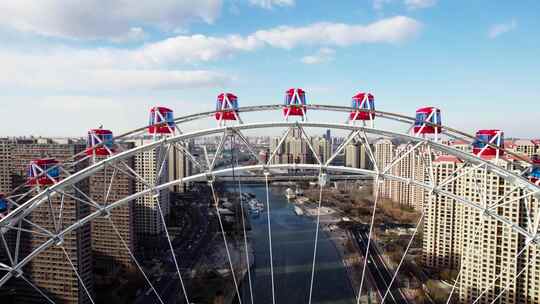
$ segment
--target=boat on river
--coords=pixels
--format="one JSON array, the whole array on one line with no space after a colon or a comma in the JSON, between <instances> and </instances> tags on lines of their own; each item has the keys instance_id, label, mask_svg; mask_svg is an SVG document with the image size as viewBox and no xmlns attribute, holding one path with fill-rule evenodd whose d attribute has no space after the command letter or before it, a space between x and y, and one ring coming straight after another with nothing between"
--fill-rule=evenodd
<instances>
[{"instance_id":1,"label":"boat on river","mask_svg":"<svg viewBox=\"0 0 540 304\"><path fill-rule=\"evenodd\" d=\"M285 191L285 195L288 200L291 200L296 198L296 194L295 191L290 188L287 188Z\"/></svg>"}]
</instances>

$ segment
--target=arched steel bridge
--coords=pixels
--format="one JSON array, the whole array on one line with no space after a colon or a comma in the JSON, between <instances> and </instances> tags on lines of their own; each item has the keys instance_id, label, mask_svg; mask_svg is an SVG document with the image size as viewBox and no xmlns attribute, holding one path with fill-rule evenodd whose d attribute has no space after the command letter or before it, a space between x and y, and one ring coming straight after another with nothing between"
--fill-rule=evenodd
<instances>
[{"instance_id":1,"label":"arched steel bridge","mask_svg":"<svg viewBox=\"0 0 540 304\"><path fill-rule=\"evenodd\" d=\"M25 189L23 185L6 198L15 207L0 220L1 245L8 252L9 264L0 263L0 288L12 278L22 278L30 284L22 269L39 254L52 247L62 247L64 237L98 218L110 218L112 210L144 196L159 197L160 191L175 185L197 181L207 181L214 191L213 184L222 177L226 179L239 172L257 172L268 180L274 170L293 169L314 173L319 181L321 192L328 177L336 173L367 177L374 180L374 197L373 218L375 214L380 184L384 181L394 181L422 188L430 195L445 197L477 211L483 217L493 219L524 237L528 246L538 246L539 239L540 211L536 204L540 201L540 187L530 182L526 176L531 164L528 159L489 143L486 145L510 156L519 163L502 158L496 163L443 143L435 138L417 136L411 130L416 118L384 111L370 111L378 121L385 120L400 123L399 131L349 123L296 121L245 122L201 130L189 130L184 127L188 122L211 119L215 111L209 111L175 118L174 133L165 136L155 136L148 143L125 150L122 143L128 140L145 136L149 126L142 127L115 137L117 152L104 159L98 160L80 169L82 163L92 160L82 153L59 165L63 177L48 187ZM97 202L85 195L72 195L80 192L79 184L108 169L124 174L144 186L142 190L109 203ZM489 201L480 194L477 198L465 197L448 190L447 185L461 176L476 174L480 170L495 175L509 186L499 201ZM299 130L315 159L314 163L274 164L275 156L293 129ZM325 159L321 159L311 144L306 129L332 129L349 133L344 142ZM165 162L165 155L172 148L184 153L196 169L194 174L174 180L161 179ZM285 130L267 160L262 159L243 133L268 129L280 129ZM354 168L333 164L334 160L350 142L360 142L373 165L373 169ZM392 170L401 160L414 153L427 153L426 164L428 169L427 180L400 176ZM216 169L216 160L222 157L228 138L239 140L236 144L244 147L257 163L250 165L234 164ZM127 160L140 153L153 150L158 157L155 180L146 180L127 164ZM61 212L52 207L52 199L70 197L80 204L91 206L92 212L72 222L65 222ZM373 138L399 139L407 144L403 150L397 152L390 161L384 164L379 163L370 144ZM453 155L464 163L439 184L434 177L433 155ZM190 153L186 146L191 140L211 136L221 136L214 158L210 159L207 153L197 157ZM528 206L526 221L517 221L498 211L500 206L524 203ZM458 140L473 144L474 136L443 125L438 125L425 121L424 125L442 127L442 136L449 140ZM44 240L25 255L19 253L20 235L25 233L32 235L38 233ZM38 208L47 208L55 225L52 229L33 223L31 215ZM238 108L238 115L253 112L282 110L283 105L264 105ZM308 105L307 111L350 112L352 108L326 105ZM184 298L189 303L189 296L173 253ZM7 244L5 234L15 231L18 235L14 246ZM144 278L162 303L161 297L145 274ZM270 224L270 203L267 199L268 226ZM22 223L31 225L31 232L20 227ZM169 245L173 251L167 228L163 222ZM238 283L232 270L233 278L238 293ZM315 245L313 262L315 263L317 249ZM478 189L478 193L485 193L487 189ZM311 285L313 287L314 271L313 266ZM384 302L388 294L388 290L382 297ZM66 260L77 270L66 255ZM317 220L316 241L319 232ZM108 188L115 180L111 177ZM217 203L217 194L213 192L213 196ZM91 296L79 277L86 292ZM311 304L311 289L308 300ZM372 219L370 231L371 236L373 224ZM165 220L160 208L161 219ZM134 261L142 272L139 263ZM359 301L361 293L356 296ZM46 176L47 171L40 174Z\"/></svg>"}]
</instances>

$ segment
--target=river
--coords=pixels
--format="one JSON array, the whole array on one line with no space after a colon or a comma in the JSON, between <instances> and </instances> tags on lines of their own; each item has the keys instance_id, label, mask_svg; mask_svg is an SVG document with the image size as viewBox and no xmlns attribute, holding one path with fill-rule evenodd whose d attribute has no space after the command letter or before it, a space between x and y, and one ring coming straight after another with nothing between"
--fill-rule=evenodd
<instances>
[{"instance_id":1,"label":"river","mask_svg":"<svg viewBox=\"0 0 540 304\"><path fill-rule=\"evenodd\" d=\"M275 187L270 190L270 206L275 288L275 304L291 304L308 303L315 232L315 220L304 216L297 216L294 212L293 205L286 200L283 188ZM320 233L319 237L317 258L315 268L315 274L312 303L355 303L352 289L338 252L331 240L327 237L326 233ZM255 255L255 262L252 274L254 303L261 304L272 304L272 296L267 222L267 215L265 210L258 218L251 217L252 230L251 237ZM245 186L243 191L254 193L259 200L266 205L266 191L264 186ZM248 276L246 275L242 284L242 303L251 304L249 291Z\"/></svg>"}]
</instances>

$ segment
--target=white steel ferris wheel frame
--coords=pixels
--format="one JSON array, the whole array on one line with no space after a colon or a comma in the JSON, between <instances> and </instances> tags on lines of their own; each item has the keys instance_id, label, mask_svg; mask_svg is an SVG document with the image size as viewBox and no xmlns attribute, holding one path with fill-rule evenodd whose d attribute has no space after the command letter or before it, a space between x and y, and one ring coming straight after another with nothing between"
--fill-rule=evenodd
<instances>
[{"instance_id":1,"label":"white steel ferris wheel frame","mask_svg":"<svg viewBox=\"0 0 540 304\"><path fill-rule=\"evenodd\" d=\"M526 228L495 212L498 204L478 203L445 190L444 184L438 185L433 181L425 182L396 175L390 169L409 153L424 147L455 156L469 165L469 169L485 169L503 179L513 186L528 193L523 197L535 197L540 200L540 187L531 183L521 175L496 165L477 156L438 142L437 140L404 133L344 123L329 123L300 121L294 122L243 123L233 126L224 126L184 133L178 132L163 138L154 138L153 142L112 155L64 178L48 188L43 189L26 201L17 203L18 207L0 220L0 230L2 234L15 227L37 207L50 201L51 197L65 193L64 191L107 167L112 167L141 152L160 148L173 146L182 149L184 143L192 139L215 135L223 136L217 150L223 151L224 139L227 135L237 135L248 148L249 152L258 159L258 164L215 169L215 161L218 156L218 151L211 162L207 160L206 168L198 163L203 172L175 180L151 185L148 188L106 205L98 205L95 211L58 231L50 234L48 239L26 256L8 265L0 264L0 269L6 272L0 279L0 289L10 278L20 276L23 267L44 250L59 243L65 235L101 216L108 216L111 210L145 195L153 194L171 186L194 181L213 180L232 172L253 171L263 171L266 175L273 169L299 169L314 170L322 174L333 172L340 172L372 176L376 181L389 180L409 184L425 189L431 194L442 195L475 209L485 216L495 219L525 237L528 243L540 244L540 237L538 233L540 222L540 213L530 215ZM273 164L272 160L277 150L272 152L267 162L263 162L257 155L244 136L244 131L268 128L287 128L287 133L281 137L278 147L283 143L285 137L292 128L299 128L306 137L304 128L322 128L349 131L350 133L343 144L323 163L315 154L316 164ZM392 161L386 168L362 169L331 165L332 160L343 151L345 145L356 139L368 141L367 135L398 138L410 143L412 148ZM414 118L392 113L366 110L376 117L389 119L409 124L414 122ZM214 111L175 118L175 129L180 131L178 124L211 116L216 112ZM282 109L282 104L239 108L238 112L249 112ZM444 134L454 138L472 140L472 136L441 125ZM352 108L320 105L310 105L307 109L349 112ZM147 130L144 127L117 137L123 139L132 134ZM367 144L369 157L376 164L373 153ZM439 126L425 121L426 125ZM486 143L492 147L500 150L491 143ZM308 140L309 149L314 150Z\"/></svg>"}]
</instances>

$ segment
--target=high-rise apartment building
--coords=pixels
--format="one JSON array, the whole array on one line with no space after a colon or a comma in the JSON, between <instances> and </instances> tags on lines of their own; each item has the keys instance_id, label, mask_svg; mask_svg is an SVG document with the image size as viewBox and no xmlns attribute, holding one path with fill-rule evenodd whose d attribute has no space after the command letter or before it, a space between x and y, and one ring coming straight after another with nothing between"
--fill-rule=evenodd
<instances>
[{"instance_id":1,"label":"high-rise apartment building","mask_svg":"<svg viewBox=\"0 0 540 304\"><path fill-rule=\"evenodd\" d=\"M324 163L325 161L329 159L332 153L331 148L330 140L323 137L313 137L311 138L310 138L312 146L320 161Z\"/></svg>"},{"instance_id":2,"label":"high-rise apartment building","mask_svg":"<svg viewBox=\"0 0 540 304\"><path fill-rule=\"evenodd\" d=\"M424 206L425 216L423 230L423 261L426 266L438 269L457 269L461 258L462 240L462 205L458 203L454 200L445 196L436 193L427 197ZM441 184L446 180L451 177L454 172L463 167L463 162L454 156L444 155L436 158L433 163L434 178L437 184ZM451 193L459 193L461 180L457 179L450 182L443 186L442 189Z\"/></svg>"},{"instance_id":3,"label":"high-rise apartment building","mask_svg":"<svg viewBox=\"0 0 540 304\"><path fill-rule=\"evenodd\" d=\"M517 139L515 140L506 140L505 143L505 147L514 152L522 154L530 158L534 155L539 154L539 147L538 142L532 140L524 139Z\"/></svg>"},{"instance_id":4,"label":"high-rise apartment building","mask_svg":"<svg viewBox=\"0 0 540 304\"><path fill-rule=\"evenodd\" d=\"M366 148L364 144L359 142L350 142L345 148L345 166L349 167L367 169L372 169L373 165L371 159L370 159ZM374 149L371 144L371 149Z\"/></svg>"},{"instance_id":5,"label":"high-rise apartment building","mask_svg":"<svg viewBox=\"0 0 540 304\"><path fill-rule=\"evenodd\" d=\"M384 139L379 139L374 142L374 150L376 163L379 170L382 170L390 164L391 164L394 156L394 146L391 140L382 138ZM392 189L391 186L391 181L385 179L380 185L379 192L380 198L391 198Z\"/></svg>"},{"instance_id":6,"label":"high-rise apartment building","mask_svg":"<svg viewBox=\"0 0 540 304\"><path fill-rule=\"evenodd\" d=\"M169 211L169 188L159 190L159 195L153 193L139 197L135 201L134 210L135 208L135 231L138 240L151 240L164 231L163 225L158 207L161 207L164 217L167 218ZM169 177L169 165L168 152L156 148L137 153L134 157L134 171L146 181L144 182L138 180L135 184L135 190L139 192L149 188L145 182L151 185L164 183ZM153 140L147 139L139 139L131 141L135 146L140 146L151 142ZM161 174L158 178L158 173L161 169ZM161 167L162 162L164 164L162 169Z\"/></svg>"},{"instance_id":7,"label":"high-rise apartment building","mask_svg":"<svg viewBox=\"0 0 540 304\"><path fill-rule=\"evenodd\" d=\"M409 151L414 146L403 144L398 146L397 146L394 152L394 159L400 159L389 171L393 175L417 181L423 182L427 181L430 158L428 150L424 148L418 148L411 152ZM411 183L406 183L399 181L385 181L390 184L390 199L403 205L411 207L417 210L421 210L425 197L425 193L424 189Z\"/></svg>"},{"instance_id":8,"label":"high-rise apartment building","mask_svg":"<svg viewBox=\"0 0 540 304\"><path fill-rule=\"evenodd\" d=\"M301 131L298 129L293 129L279 148L272 161L275 164L300 163L316 163L316 159L308 144L307 140L301 135ZM332 152L331 149L331 143L326 139L322 137L310 137L310 143L317 154L317 155L322 162L326 161L330 156ZM278 145L281 137L275 137L271 139L270 147L270 151L274 151Z\"/></svg>"},{"instance_id":9,"label":"high-rise apartment building","mask_svg":"<svg viewBox=\"0 0 540 304\"><path fill-rule=\"evenodd\" d=\"M424 223L424 262L426 266L441 269L461 269L457 293L458 303L493 303L502 291L506 289L495 303L540 303L540 260L536 256L538 252L537 246L530 246L518 256L519 252L524 248L526 240L509 226L483 214L475 209L444 196L435 194L427 199L425 207L426 217ZM534 199L522 199L523 192L495 174L480 169L476 169L445 184L443 189L456 194L480 205L496 203L500 206L493 211L515 223L526 224L528 214L538 210L537 203ZM437 183L441 183L463 167L463 162L452 156L438 156L433 165ZM516 160L508 163L500 159L485 159L513 171Z\"/></svg>"},{"instance_id":10,"label":"high-rise apartment building","mask_svg":"<svg viewBox=\"0 0 540 304\"><path fill-rule=\"evenodd\" d=\"M110 220L113 222L115 227L131 252L135 252L136 248L136 238L134 230L134 203L131 201L112 210L108 217L98 217L93 220L91 224L92 228L92 249L94 257L94 264L96 268L110 272L120 266L126 268L130 268L134 266L128 250L118 237ZM132 178L125 174L126 168L118 169L108 166L97 172L89 178L90 186L90 198L100 204L105 205L113 203L134 193L135 189L135 182ZM125 165L133 168L135 159L131 158L124 161ZM103 160L107 156L94 156L96 162ZM131 148L132 144L125 148ZM121 167L122 163L117 165Z\"/></svg>"},{"instance_id":11,"label":"high-rise apartment building","mask_svg":"<svg viewBox=\"0 0 540 304\"><path fill-rule=\"evenodd\" d=\"M176 146L172 146L170 150L169 158L168 162L169 180L177 180L184 177L190 176L193 172L192 163L187 155L180 149ZM170 190L174 192L186 192L189 188L189 183L176 184L178 185L171 186ZM192 153L193 142L184 144L179 142L178 145L183 145L182 148L191 153Z\"/></svg>"},{"instance_id":12,"label":"high-rise apartment building","mask_svg":"<svg viewBox=\"0 0 540 304\"><path fill-rule=\"evenodd\" d=\"M470 206L463 206L462 221L461 229L463 234L462 259L462 274L460 279L459 298L460 302L465 303L473 302L485 291L477 303L492 303L502 290L507 289L498 300L498 303L540 303L540 260L535 257L538 252L537 246L530 246L517 258L518 253L524 246L526 240L509 226L493 219L484 216ZM514 186L503 179L494 174L478 169L462 178L461 191L462 196L478 204L493 204L498 201L499 206L495 211L513 222L525 225L528 212L538 212L537 202L531 200L519 199L523 194L521 190L511 192ZM509 170L514 170L512 162L509 164L501 160L491 159L496 164ZM523 270L526 274L517 276ZM533 263L525 266L529 262Z\"/></svg>"},{"instance_id":13,"label":"high-rise apartment building","mask_svg":"<svg viewBox=\"0 0 540 304\"><path fill-rule=\"evenodd\" d=\"M64 303L91 303L75 273L68 261L62 248L58 246L53 246L33 258L24 271L33 283L43 289L56 301ZM85 145L73 143L58 144L51 141L44 141L27 140L15 142L13 147L12 162L12 173L15 181L14 186L25 180L28 165L32 160L47 157L51 157L64 162L85 149ZM66 235L61 243L89 292L93 295L92 253L91 244L91 228L88 224ZM84 200L81 193L89 193L89 184L86 180L76 185L77 189L65 189L66 195L62 198L58 195L52 197L51 202L53 210L59 210L62 204L63 221L58 223L58 225L73 223L79 219L89 214L90 207L73 198L80 198ZM51 231L57 231L52 219L48 204L43 204L34 210L29 218L31 222ZM21 252L25 255L48 239L42 236L39 230L34 227L29 227L34 233L25 235L21 240ZM17 296L20 303L43 303L43 297L34 292L21 290Z\"/></svg>"},{"instance_id":14,"label":"high-rise apartment building","mask_svg":"<svg viewBox=\"0 0 540 304\"><path fill-rule=\"evenodd\" d=\"M0 193L9 193L12 188L11 175L11 171L10 167L12 162L12 154L13 144L11 140L7 139L0 139Z\"/></svg>"}]
</instances>

